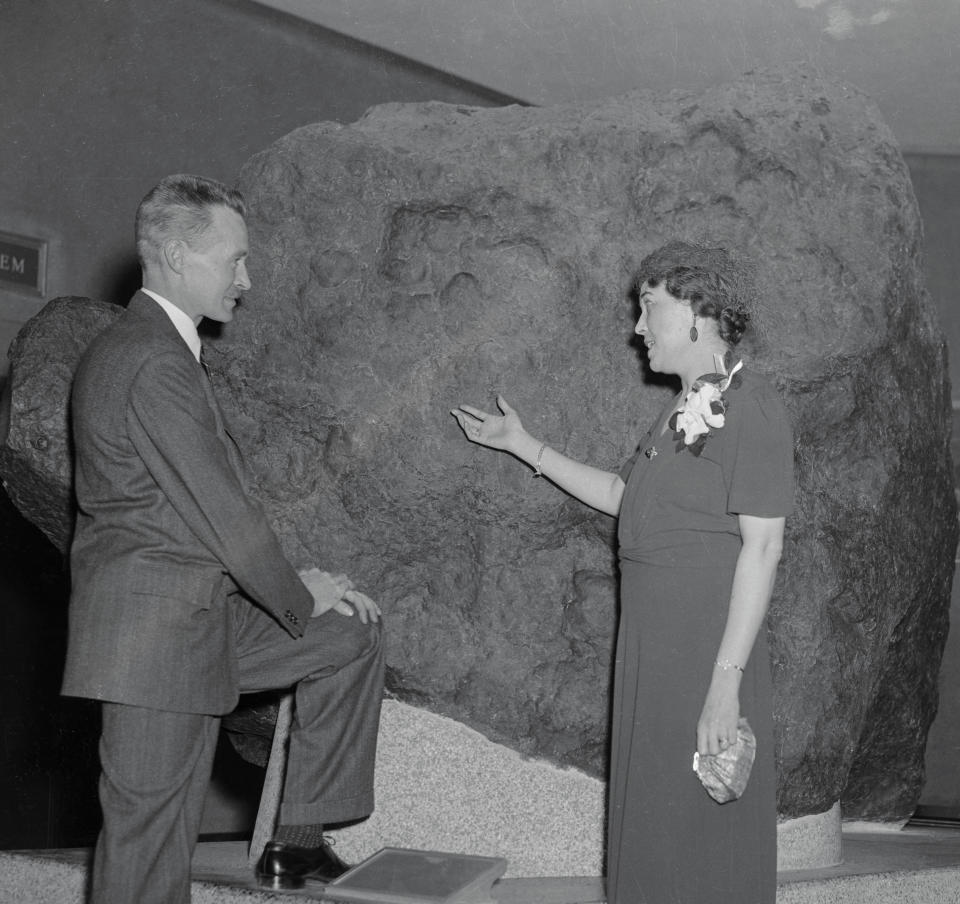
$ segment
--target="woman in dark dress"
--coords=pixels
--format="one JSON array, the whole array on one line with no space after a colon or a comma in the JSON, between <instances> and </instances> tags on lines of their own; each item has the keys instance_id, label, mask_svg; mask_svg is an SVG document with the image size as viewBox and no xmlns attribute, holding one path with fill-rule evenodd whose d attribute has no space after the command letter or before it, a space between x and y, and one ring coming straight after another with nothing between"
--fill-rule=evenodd
<instances>
[{"instance_id":1,"label":"woman in dark dress","mask_svg":"<svg viewBox=\"0 0 960 904\"><path fill-rule=\"evenodd\" d=\"M793 505L793 447L789 419L776 393L762 377L744 368L732 353L750 319L752 300L742 273L724 250L673 242L643 259L636 280L641 310L635 332L644 340L650 369L679 377L682 389L659 416L620 473L607 472L570 460L526 432L516 412L498 396L499 415L464 404L453 412L469 441L512 453L576 498L619 519L621 599L614 682L608 820L607 901L616 904L773 904L776 896L776 816L770 668L763 627L781 552L785 519ZM738 799L721 804L708 795L692 768L693 752L714 756L736 742L740 717L745 715L756 737L756 758L747 788Z\"/></svg>"}]
</instances>

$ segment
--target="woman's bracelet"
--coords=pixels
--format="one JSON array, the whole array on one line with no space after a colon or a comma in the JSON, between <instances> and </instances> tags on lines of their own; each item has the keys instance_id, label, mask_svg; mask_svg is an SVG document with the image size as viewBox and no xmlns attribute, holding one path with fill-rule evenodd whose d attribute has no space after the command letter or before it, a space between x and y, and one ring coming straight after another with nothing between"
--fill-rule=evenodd
<instances>
[{"instance_id":1,"label":"woman's bracelet","mask_svg":"<svg viewBox=\"0 0 960 904\"><path fill-rule=\"evenodd\" d=\"M546 443L542 443L539 449L534 470L533 477L537 478L542 476L542 459L543 453L546 447Z\"/></svg>"},{"instance_id":2,"label":"woman's bracelet","mask_svg":"<svg viewBox=\"0 0 960 904\"><path fill-rule=\"evenodd\" d=\"M729 660L718 660L714 661L716 666L725 671L736 670L743 674L745 668Z\"/></svg>"}]
</instances>

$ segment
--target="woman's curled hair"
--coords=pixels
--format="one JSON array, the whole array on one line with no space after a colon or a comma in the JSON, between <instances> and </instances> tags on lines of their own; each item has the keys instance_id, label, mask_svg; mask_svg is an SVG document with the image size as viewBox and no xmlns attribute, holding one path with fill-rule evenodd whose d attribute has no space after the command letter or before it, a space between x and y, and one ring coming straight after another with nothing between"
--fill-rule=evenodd
<instances>
[{"instance_id":1,"label":"woman's curled hair","mask_svg":"<svg viewBox=\"0 0 960 904\"><path fill-rule=\"evenodd\" d=\"M642 260L634 279L634 288L638 293L644 282L652 288L662 284L673 297L689 302L693 312L697 317L711 318L717 321L720 337L732 347L739 342L751 318L751 274L745 265L738 262L723 248L711 247L675 240L654 251Z\"/></svg>"}]
</instances>

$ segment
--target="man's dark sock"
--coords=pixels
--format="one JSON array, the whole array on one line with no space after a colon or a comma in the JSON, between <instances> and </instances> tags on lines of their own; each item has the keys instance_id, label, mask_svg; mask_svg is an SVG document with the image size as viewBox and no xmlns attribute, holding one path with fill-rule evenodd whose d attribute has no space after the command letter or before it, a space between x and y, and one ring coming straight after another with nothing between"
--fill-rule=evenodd
<instances>
[{"instance_id":1,"label":"man's dark sock","mask_svg":"<svg viewBox=\"0 0 960 904\"><path fill-rule=\"evenodd\" d=\"M301 848L317 848L324 842L324 827L321 823L313 825L279 825L272 840Z\"/></svg>"}]
</instances>

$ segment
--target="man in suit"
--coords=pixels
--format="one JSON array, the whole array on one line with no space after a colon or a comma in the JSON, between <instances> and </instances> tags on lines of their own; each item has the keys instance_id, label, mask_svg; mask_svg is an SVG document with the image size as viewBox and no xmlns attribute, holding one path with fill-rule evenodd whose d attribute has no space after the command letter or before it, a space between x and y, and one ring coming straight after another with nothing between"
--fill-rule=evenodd
<instances>
[{"instance_id":1,"label":"man in suit","mask_svg":"<svg viewBox=\"0 0 960 904\"><path fill-rule=\"evenodd\" d=\"M165 178L145 197L137 212L136 231L144 284L119 319L92 342L77 371L72 402L78 517L71 555L72 585L64 694L103 700L100 795L104 819L94 858L91 901L100 904L177 904L190 901L190 869L221 716L234 708L241 692L297 686L279 828L256 868L262 884L298 888L307 876L329 881L346 869L323 836L324 825L361 819L373 809L373 768L383 682L379 608L345 577L310 568L299 572L288 562L262 508L251 495L240 452L228 431L201 360L200 320L228 322L249 282L244 201L239 193L211 180L183 175Z\"/></svg>"}]
</instances>

